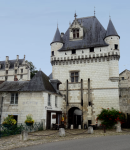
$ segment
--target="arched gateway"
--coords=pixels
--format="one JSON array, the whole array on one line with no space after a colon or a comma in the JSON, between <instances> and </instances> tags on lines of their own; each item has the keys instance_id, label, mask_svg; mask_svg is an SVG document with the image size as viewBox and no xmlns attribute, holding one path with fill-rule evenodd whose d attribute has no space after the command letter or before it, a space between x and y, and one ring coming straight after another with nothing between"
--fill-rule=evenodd
<instances>
[{"instance_id":1,"label":"arched gateway","mask_svg":"<svg viewBox=\"0 0 130 150\"><path fill-rule=\"evenodd\" d=\"M77 107L73 107L69 109L68 114L68 127L69 129L72 124L74 127L74 128L78 128L79 125L82 125L82 111Z\"/></svg>"}]
</instances>

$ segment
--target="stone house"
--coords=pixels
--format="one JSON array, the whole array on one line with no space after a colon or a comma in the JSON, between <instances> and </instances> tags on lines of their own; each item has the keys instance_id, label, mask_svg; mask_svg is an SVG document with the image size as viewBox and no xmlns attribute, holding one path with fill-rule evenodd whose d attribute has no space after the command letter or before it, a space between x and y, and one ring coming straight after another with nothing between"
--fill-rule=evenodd
<instances>
[{"instance_id":1,"label":"stone house","mask_svg":"<svg viewBox=\"0 0 130 150\"><path fill-rule=\"evenodd\" d=\"M29 64L25 61L25 54L23 59L19 59L19 55L18 54L15 60L9 60L9 56L6 56L6 60L4 61L0 61L0 83L4 81L13 81L17 79L17 80L21 80L25 81L26 80L30 80L30 68Z\"/></svg>"},{"instance_id":2,"label":"stone house","mask_svg":"<svg viewBox=\"0 0 130 150\"><path fill-rule=\"evenodd\" d=\"M3 121L3 119L9 115L13 115L14 117L17 121L17 123L24 123L25 119L26 119L26 115L31 114L33 115L33 119L37 122L41 122L41 119L44 119L46 127L49 128L51 127L52 123L59 123L61 118L62 110L62 96L59 91L58 89L58 85L62 83L58 80L50 80L48 76L47 76L41 71L40 71L29 81L6 81L0 85L0 96L1 96L0 100L1 120L1 124Z\"/></svg>"},{"instance_id":3,"label":"stone house","mask_svg":"<svg viewBox=\"0 0 130 150\"><path fill-rule=\"evenodd\" d=\"M117 32L110 18L108 26L106 30L95 16L89 17L77 18L77 15L75 14L73 22L69 26L65 33L60 34L58 26L57 28L53 40L50 45L51 45L51 54L52 74L49 76L53 79L59 79L62 83L59 87L60 92L64 95L66 101L63 101L63 108L62 112L66 114L67 118L66 121L69 128L72 123L76 129L80 125L84 126L84 124L95 124L96 120L97 114L99 114L102 108L110 108L112 107L119 110L119 91L118 87L119 75L119 67L118 63L120 56L120 46L119 41L120 37Z\"/></svg>"},{"instance_id":4,"label":"stone house","mask_svg":"<svg viewBox=\"0 0 130 150\"><path fill-rule=\"evenodd\" d=\"M120 108L122 112L126 114L127 118L127 127L130 127L130 71L126 69L127 70L125 70L119 74L119 79L120 77L119 82L119 94Z\"/></svg>"}]
</instances>

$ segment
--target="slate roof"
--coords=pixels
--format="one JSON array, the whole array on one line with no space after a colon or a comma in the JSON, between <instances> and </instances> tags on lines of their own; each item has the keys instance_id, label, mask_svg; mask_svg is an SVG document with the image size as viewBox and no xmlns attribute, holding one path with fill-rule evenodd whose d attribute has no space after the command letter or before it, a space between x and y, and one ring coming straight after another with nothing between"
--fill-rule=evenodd
<instances>
[{"instance_id":1,"label":"slate roof","mask_svg":"<svg viewBox=\"0 0 130 150\"><path fill-rule=\"evenodd\" d=\"M0 85L0 92L5 92L10 91L15 92L13 91L18 91L24 87L28 82L29 81L6 81L1 84Z\"/></svg>"},{"instance_id":2,"label":"slate roof","mask_svg":"<svg viewBox=\"0 0 130 150\"><path fill-rule=\"evenodd\" d=\"M53 79L53 77L52 72L48 77L51 79Z\"/></svg>"},{"instance_id":3,"label":"slate roof","mask_svg":"<svg viewBox=\"0 0 130 150\"><path fill-rule=\"evenodd\" d=\"M82 49L92 47L97 47L108 46L108 44L104 42L104 39L106 35L106 30L104 28L95 16L90 16L92 17L81 18L77 18L78 22L83 26L83 29L84 35L82 40L70 41L69 38L69 27L68 29L64 35L63 38L63 43L64 43L62 48L58 51L70 50L75 49Z\"/></svg>"},{"instance_id":4,"label":"slate roof","mask_svg":"<svg viewBox=\"0 0 130 150\"><path fill-rule=\"evenodd\" d=\"M20 91L32 91L36 92L41 91L46 91L54 93L56 93L56 91L53 87L49 81L49 77L41 71L38 71L36 75L29 81L27 85L23 87Z\"/></svg>"},{"instance_id":5,"label":"slate roof","mask_svg":"<svg viewBox=\"0 0 130 150\"><path fill-rule=\"evenodd\" d=\"M10 68L9 66L10 69L14 68L14 65L17 60L16 59L14 60L8 60L9 64L10 62ZM0 61L1 66L0 70L5 69L5 67L6 61ZM18 61L20 66L21 64L22 66L22 61L23 63L24 59L19 59Z\"/></svg>"},{"instance_id":6,"label":"slate roof","mask_svg":"<svg viewBox=\"0 0 130 150\"><path fill-rule=\"evenodd\" d=\"M57 28L57 29L52 42L51 44L55 42L61 42L62 44L62 40L58 27Z\"/></svg>"},{"instance_id":7,"label":"slate roof","mask_svg":"<svg viewBox=\"0 0 130 150\"><path fill-rule=\"evenodd\" d=\"M110 18L109 23L107 28L106 37L111 36L118 36L120 39L120 37L117 32Z\"/></svg>"}]
</instances>

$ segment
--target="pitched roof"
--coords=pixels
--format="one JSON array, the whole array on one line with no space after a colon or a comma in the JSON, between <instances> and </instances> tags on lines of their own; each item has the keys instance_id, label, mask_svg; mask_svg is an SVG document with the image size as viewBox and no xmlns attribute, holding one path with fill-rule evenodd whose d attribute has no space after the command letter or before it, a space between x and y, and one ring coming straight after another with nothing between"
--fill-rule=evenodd
<instances>
[{"instance_id":1,"label":"pitched roof","mask_svg":"<svg viewBox=\"0 0 130 150\"><path fill-rule=\"evenodd\" d=\"M62 44L62 40L58 27L57 28L57 29L52 42L51 44L55 42L61 42Z\"/></svg>"},{"instance_id":2,"label":"pitched roof","mask_svg":"<svg viewBox=\"0 0 130 150\"><path fill-rule=\"evenodd\" d=\"M120 75L125 72L128 71L130 72L130 70L125 69L125 70L120 73L119 75Z\"/></svg>"},{"instance_id":3,"label":"pitched roof","mask_svg":"<svg viewBox=\"0 0 130 150\"><path fill-rule=\"evenodd\" d=\"M56 91L53 87L49 81L49 77L41 71L38 71L36 75L29 81L27 85L23 87L20 91L36 91L34 92L39 91L46 91L54 93L56 93Z\"/></svg>"},{"instance_id":4,"label":"pitched roof","mask_svg":"<svg viewBox=\"0 0 130 150\"><path fill-rule=\"evenodd\" d=\"M14 60L8 60L8 61L10 65L9 69L10 67L10 69L14 68L14 65L17 60L16 59ZM0 70L5 69L5 67L6 61L0 61L1 66ZM22 64L24 60L25 59L18 59L19 65L23 65Z\"/></svg>"},{"instance_id":5,"label":"pitched roof","mask_svg":"<svg viewBox=\"0 0 130 150\"><path fill-rule=\"evenodd\" d=\"M5 92L6 90L6 92L9 91L18 91L24 87L28 82L29 81L6 81L1 84L0 85L0 90L1 92Z\"/></svg>"},{"instance_id":6,"label":"pitched roof","mask_svg":"<svg viewBox=\"0 0 130 150\"><path fill-rule=\"evenodd\" d=\"M53 79L53 77L52 72L48 77L51 79Z\"/></svg>"},{"instance_id":7,"label":"pitched roof","mask_svg":"<svg viewBox=\"0 0 130 150\"><path fill-rule=\"evenodd\" d=\"M93 17L79 18L77 18L77 20L83 27L83 29L84 35L82 40L70 41L69 38L69 27L68 29L64 35L63 38L63 43L64 43L62 48L58 51L66 50L79 49L83 49L89 47L87 48L92 47L97 47L108 46L108 44L103 41L105 40L103 40L106 34L106 30L104 28L95 16L91 16Z\"/></svg>"},{"instance_id":8,"label":"pitched roof","mask_svg":"<svg viewBox=\"0 0 130 150\"><path fill-rule=\"evenodd\" d=\"M109 23L107 28L106 37L111 36L116 36L120 37L117 32L111 20L110 18Z\"/></svg>"}]
</instances>

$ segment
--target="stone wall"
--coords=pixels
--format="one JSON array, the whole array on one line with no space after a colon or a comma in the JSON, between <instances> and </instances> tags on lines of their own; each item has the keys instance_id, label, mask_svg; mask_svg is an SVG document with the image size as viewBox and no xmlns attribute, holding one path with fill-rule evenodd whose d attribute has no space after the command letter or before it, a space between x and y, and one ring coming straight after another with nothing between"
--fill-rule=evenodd
<instances>
[{"instance_id":1,"label":"stone wall","mask_svg":"<svg viewBox=\"0 0 130 150\"><path fill-rule=\"evenodd\" d=\"M119 38L115 36L112 37L108 37L105 39L109 45L109 46L104 47L100 47L94 48L94 52L90 52L89 49L81 49L83 50L78 49L76 50L76 54L72 54L71 50L65 51L57 51L56 55L52 57L51 58L52 70L53 78L59 80L63 83L60 86L60 91L64 94L66 95L66 82L68 79L68 103L69 103L68 107L66 102L63 103L63 112L68 114L68 110L72 107L77 107L81 110L83 110L83 122L87 124L88 120L92 120L92 123L96 123L95 117L96 119L97 114L99 114L101 110L101 108L109 108L114 107L114 108L119 110L119 90L118 86L119 76L119 67L118 62L120 57L120 53L119 49L115 50L114 48L114 44L118 44L118 49L119 47ZM70 78L71 71L77 71L79 72L79 76L78 83L71 83L71 76ZM90 79L90 99L92 103L92 106L88 106L88 79ZM81 79L83 79L83 108L81 105Z\"/></svg>"},{"instance_id":2,"label":"stone wall","mask_svg":"<svg viewBox=\"0 0 130 150\"><path fill-rule=\"evenodd\" d=\"M119 89L120 87L119 91L119 95L120 105L121 111L125 113L126 115L127 113L130 114L130 71L128 70L124 70L121 74L120 72L119 78L120 76L119 85Z\"/></svg>"}]
</instances>

